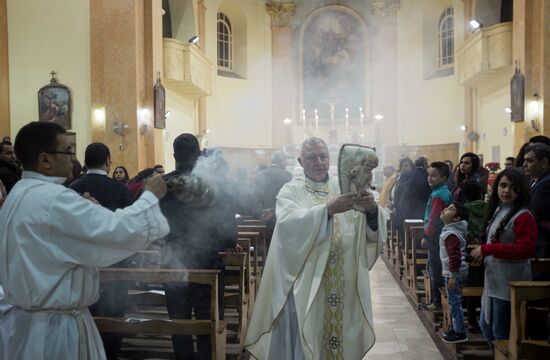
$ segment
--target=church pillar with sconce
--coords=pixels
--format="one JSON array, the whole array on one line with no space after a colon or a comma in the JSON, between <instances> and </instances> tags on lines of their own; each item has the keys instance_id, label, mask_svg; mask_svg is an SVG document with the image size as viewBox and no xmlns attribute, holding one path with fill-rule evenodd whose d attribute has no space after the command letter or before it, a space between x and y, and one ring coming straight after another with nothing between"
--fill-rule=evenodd
<instances>
[{"instance_id":1,"label":"church pillar with sconce","mask_svg":"<svg viewBox=\"0 0 550 360\"><path fill-rule=\"evenodd\" d=\"M163 163L163 130L154 128L154 102L153 89L156 81L162 70L162 11L161 0L95 0L90 2L91 117L92 141L105 143L110 149L113 166L124 165L132 175L157 163Z\"/></svg>"},{"instance_id":2,"label":"church pillar with sconce","mask_svg":"<svg viewBox=\"0 0 550 360\"><path fill-rule=\"evenodd\" d=\"M373 89L372 109L369 110L374 114L383 114L383 119L379 125L377 137L377 142L386 146L398 145L399 134L398 133L399 126L398 121L398 108L396 99L398 98L397 59L397 14L400 4L399 0L393 0L389 1L373 1L372 3L374 14L374 36L372 36L373 42L371 49L373 62L372 79L373 83L371 89Z\"/></svg>"},{"instance_id":3,"label":"church pillar with sconce","mask_svg":"<svg viewBox=\"0 0 550 360\"><path fill-rule=\"evenodd\" d=\"M288 128L294 124L288 122L288 118L296 123L298 119L293 119L295 112L295 102L297 85L296 81L295 68L292 58L293 40L291 27L289 27L289 23L296 9L296 4L293 1L289 2L267 2L266 8L271 17L272 43L272 148L279 148L288 143L290 130Z\"/></svg>"},{"instance_id":4,"label":"church pillar with sconce","mask_svg":"<svg viewBox=\"0 0 550 360\"><path fill-rule=\"evenodd\" d=\"M10 110L9 87L8 53L8 39L7 30L8 26L7 21L7 7L6 0L0 0L0 136L6 136L10 135Z\"/></svg>"},{"instance_id":5,"label":"church pillar with sconce","mask_svg":"<svg viewBox=\"0 0 550 360\"><path fill-rule=\"evenodd\" d=\"M550 67L550 29L547 22L550 18L550 5L547 1L539 0L515 0L513 6L513 56L525 78L525 120L514 123L514 153L518 152L520 147L531 137L537 135L550 136L550 78L544 71Z\"/></svg>"}]
</instances>

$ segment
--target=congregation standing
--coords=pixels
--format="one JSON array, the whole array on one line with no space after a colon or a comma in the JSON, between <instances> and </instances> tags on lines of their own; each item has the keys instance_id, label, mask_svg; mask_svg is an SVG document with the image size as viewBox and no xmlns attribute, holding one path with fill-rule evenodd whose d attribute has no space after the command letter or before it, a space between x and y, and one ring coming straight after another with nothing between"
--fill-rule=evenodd
<instances>
[{"instance_id":1,"label":"congregation standing","mask_svg":"<svg viewBox=\"0 0 550 360\"><path fill-rule=\"evenodd\" d=\"M422 156L415 161L415 169L419 175L417 184L410 181L407 189L399 188L411 177L407 168L401 169L406 158L400 159L400 171L403 175L388 174L382 192L398 194L388 204L400 242L402 242L403 220L408 219L424 219L424 236L422 246L428 248L427 269L430 275L432 289L446 288L452 321L449 331L442 334L443 341L453 343L468 341L468 332L482 332L492 349L494 340L505 340L509 336L511 316L509 281L549 280L550 273L532 273L530 258L550 258L550 139L544 136L534 136L521 149L517 156L505 158L504 170L499 172L490 185L488 170L483 168L479 156L473 153L464 153L452 174L448 170L453 167L450 161L431 163L422 182L420 174ZM423 217L408 210L410 202L402 193L425 194L426 185L431 187L431 195L425 197ZM468 328L463 318L461 290L465 286L484 287L480 303L476 298L464 298L464 305L468 310ZM441 311L441 299L439 291L432 292L432 303L418 305L428 311ZM476 318L476 308L480 306L480 318ZM468 255L467 246L473 249Z\"/></svg>"},{"instance_id":2,"label":"congregation standing","mask_svg":"<svg viewBox=\"0 0 550 360\"><path fill-rule=\"evenodd\" d=\"M0 353L1 357L117 359L122 340L121 335L97 332L91 316L125 316L127 289L124 284L99 284L97 267L125 266L124 260L137 251L160 243L163 268L193 268L224 269L220 251L241 251L236 241L239 216L259 217L267 227L268 238L274 237L256 305L263 310L252 315L246 346L261 358L317 358L323 351L347 358L364 355L374 340L369 287L351 285L356 278L368 285L368 272L379 253L386 221L371 195L340 194L329 173L328 148L322 139L313 138L303 143L299 161L305 176L294 178L287 169L287 155L280 151L272 153L271 166L257 171L252 181L242 168L236 181L230 177L230 169L221 151L212 148L202 152L196 136L182 133L173 143L176 169L166 175L163 164L142 170L132 178L124 165L113 165L109 148L103 143L92 143L85 149L84 167L77 161L64 129L56 124L30 123L20 130L13 145L10 139L3 139L0 150L0 225L1 262ZM503 169L490 185L489 174L475 153L464 153L455 169L451 160L430 162L424 155L413 160L402 156L397 169L392 165L385 166L379 206L389 209L401 242L405 219L423 219L424 226L422 245L428 249L428 269L433 289L446 288L453 325L441 337L448 343L467 342L469 332L481 331L489 342L508 338L511 312L509 280L548 280L548 274L531 273L530 258L550 258L550 139L542 136L531 138L516 157L507 157ZM208 287L184 282L163 285L170 319L210 319L210 294ZM210 336L197 336L197 350L190 335L173 335L172 342L176 358L209 358L211 343ZM184 203L176 195L185 176L196 176L200 184L213 191L199 203ZM463 286L484 286L481 302L466 298L468 327L463 316ZM306 315L312 311L343 328L329 331ZM220 319L224 317L223 272L218 281L218 300ZM427 312L441 309L441 296L436 291L430 303L422 306ZM345 310L341 315L331 302L309 302L313 298L341 299ZM319 262L329 261L333 278L319 272ZM302 287L316 277L322 279L314 289ZM349 237L353 247L341 247L341 237ZM358 203L367 210L362 213L352 210ZM475 317L475 308L481 306L480 319ZM467 246L475 247L468 255ZM41 275L50 274L46 282Z\"/></svg>"}]
</instances>

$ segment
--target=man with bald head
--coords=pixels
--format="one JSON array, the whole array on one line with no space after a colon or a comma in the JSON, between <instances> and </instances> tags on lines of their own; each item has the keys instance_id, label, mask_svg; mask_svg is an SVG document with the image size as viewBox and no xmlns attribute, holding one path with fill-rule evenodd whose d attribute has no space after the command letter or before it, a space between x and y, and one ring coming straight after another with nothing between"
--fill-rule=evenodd
<instances>
[{"instance_id":1,"label":"man with bald head","mask_svg":"<svg viewBox=\"0 0 550 360\"><path fill-rule=\"evenodd\" d=\"M246 348L258 359L317 359L329 357L349 359L361 359L374 343L374 337L368 273L379 253L385 237L385 220L371 193L359 193L355 192L340 194L338 180L329 176L330 156L325 142L317 137L304 141L298 160L304 170L304 176L297 177L283 186L277 197L276 210L277 221L254 312L251 319L245 344ZM361 207L365 212L353 210Z\"/></svg>"}]
</instances>

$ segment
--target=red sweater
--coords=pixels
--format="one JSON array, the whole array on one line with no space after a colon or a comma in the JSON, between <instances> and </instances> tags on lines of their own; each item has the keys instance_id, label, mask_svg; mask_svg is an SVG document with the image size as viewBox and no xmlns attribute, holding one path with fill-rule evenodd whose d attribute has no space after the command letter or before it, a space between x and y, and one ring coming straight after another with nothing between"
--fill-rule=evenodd
<instances>
[{"instance_id":1,"label":"red sweater","mask_svg":"<svg viewBox=\"0 0 550 360\"><path fill-rule=\"evenodd\" d=\"M445 248L449 258L449 272L456 273L460 271L461 259L460 239L454 234L450 234L445 240Z\"/></svg>"},{"instance_id":2,"label":"red sweater","mask_svg":"<svg viewBox=\"0 0 550 360\"><path fill-rule=\"evenodd\" d=\"M533 216L528 212L524 212L515 219L513 226L515 237L514 243L510 244L503 244L496 240L491 244L481 244L481 251L483 256L493 255L495 258L513 260L522 260L527 259L533 256L535 252L535 248L537 240L537 224Z\"/></svg>"}]
</instances>

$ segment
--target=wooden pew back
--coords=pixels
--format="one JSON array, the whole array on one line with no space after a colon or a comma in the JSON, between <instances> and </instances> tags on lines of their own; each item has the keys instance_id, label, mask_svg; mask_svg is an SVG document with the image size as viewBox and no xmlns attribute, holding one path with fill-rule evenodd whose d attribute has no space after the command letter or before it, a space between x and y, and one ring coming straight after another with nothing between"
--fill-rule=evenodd
<instances>
[{"instance_id":1,"label":"wooden pew back","mask_svg":"<svg viewBox=\"0 0 550 360\"><path fill-rule=\"evenodd\" d=\"M225 322L220 320L218 308L218 278L219 270L186 269L151 269L129 268L102 268L100 272L100 282L119 281L126 281L130 283L144 283L155 284L177 282L187 282L208 285L211 290L210 319L204 320L157 319L139 318L118 318L98 317L94 318L98 329L102 332L112 332L132 334L153 334L170 335L174 334L185 335L210 335L212 346L212 359L225 359Z\"/></svg>"}]
</instances>

